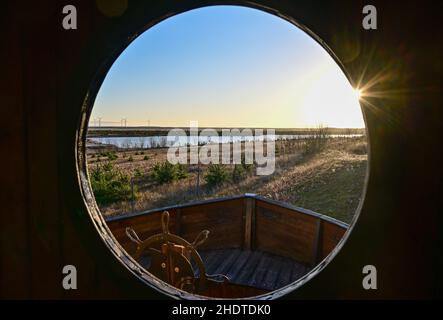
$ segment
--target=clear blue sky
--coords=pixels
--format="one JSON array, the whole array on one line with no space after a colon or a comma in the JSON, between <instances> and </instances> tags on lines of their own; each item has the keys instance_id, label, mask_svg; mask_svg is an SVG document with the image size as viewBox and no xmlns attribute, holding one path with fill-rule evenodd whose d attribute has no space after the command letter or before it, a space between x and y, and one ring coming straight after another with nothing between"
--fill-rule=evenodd
<instances>
[{"instance_id":1,"label":"clear blue sky","mask_svg":"<svg viewBox=\"0 0 443 320\"><path fill-rule=\"evenodd\" d=\"M188 126L190 121L199 121L200 127L307 127L321 124L333 127L364 127L362 115L354 92L341 70L323 48L305 33L290 23L273 15L254 9L232 6L215 6L190 11L170 18L156 25L141 35L124 51L111 68L98 94L91 118L92 126L95 118L101 117L104 125L109 121L119 122L121 118L127 118L128 125L147 125L149 119L151 125L170 126Z\"/></svg>"}]
</instances>

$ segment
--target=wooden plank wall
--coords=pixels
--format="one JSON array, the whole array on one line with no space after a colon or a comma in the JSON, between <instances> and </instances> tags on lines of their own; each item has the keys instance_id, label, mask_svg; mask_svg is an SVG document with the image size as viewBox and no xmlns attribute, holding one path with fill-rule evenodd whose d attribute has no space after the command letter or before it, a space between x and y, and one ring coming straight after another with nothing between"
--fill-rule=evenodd
<instances>
[{"instance_id":1,"label":"wooden plank wall","mask_svg":"<svg viewBox=\"0 0 443 320\"><path fill-rule=\"evenodd\" d=\"M148 214L142 215L110 221L108 223L109 228L114 236L128 253L131 254L135 253L136 245L126 236L126 228L129 227L135 230L141 240L144 240L151 236L162 232L161 217L162 211L155 212L152 212ZM168 210L170 216L169 229L171 233L175 233L176 223L176 210Z\"/></svg>"},{"instance_id":2,"label":"wooden plank wall","mask_svg":"<svg viewBox=\"0 0 443 320\"><path fill-rule=\"evenodd\" d=\"M292 258L302 263L311 264L316 236L316 226L317 218L282 207L279 207L257 199L256 204L256 233L255 246L257 249Z\"/></svg>"},{"instance_id":3,"label":"wooden plank wall","mask_svg":"<svg viewBox=\"0 0 443 320\"><path fill-rule=\"evenodd\" d=\"M292 258L302 263L309 265L314 266L324 258L332 251L341 239L346 231L346 228L323 219L319 216L311 215L288 208L280 206L257 199L255 202L255 239L252 239L253 247L254 248L283 256Z\"/></svg>"},{"instance_id":4,"label":"wooden plank wall","mask_svg":"<svg viewBox=\"0 0 443 320\"><path fill-rule=\"evenodd\" d=\"M193 241L199 232L207 228L210 232L208 239L200 248L202 249L233 248L237 248L241 246L243 242L244 227L243 218L243 199L236 199L232 200L187 207L181 209L181 236L189 241Z\"/></svg>"},{"instance_id":5,"label":"wooden plank wall","mask_svg":"<svg viewBox=\"0 0 443 320\"><path fill-rule=\"evenodd\" d=\"M320 250L321 254L319 257L321 259L325 258L337 245L343 236L346 231L343 227L326 221L322 221L321 246Z\"/></svg>"},{"instance_id":6,"label":"wooden plank wall","mask_svg":"<svg viewBox=\"0 0 443 320\"><path fill-rule=\"evenodd\" d=\"M166 209L170 214L169 231L182 237L191 243L201 231L206 229L210 231L207 241L199 248L206 249L231 248L239 248L243 245L244 224L243 199L235 199L218 202L214 202L179 208ZM134 243L126 236L125 231L126 227L130 227L134 229L142 240L152 235L162 232L161 223L161 213L165 210L159 210L136 216L132 216L108 220L108 225L112 233L128 253L133 253L135 249Z\"/></svg>"},{"instance_id":7,"label":"wooden plank wall","mask_svg":"<svg viewBox=\"0 0 443 320\"><path fill-rule=\"evenodd\" d=\"M201 231L206 229L210 231L209 238L200 248L207 249L241 248L247 250L259 250L291 258L308 265L314 266L332 251L345 233L346 228L315 216L311 215L251 197L224 200L167 209L170 214L169 232L179 235L191 243ZM134 229L142 240L152 235L162 232L161 223L161 214L164 209L143 214L112 219L108 220L108 225L113 234L128 253L132 254L135 250L135 245L127 236L125 232L126 226Z\"/></svg>"}]
</instances>

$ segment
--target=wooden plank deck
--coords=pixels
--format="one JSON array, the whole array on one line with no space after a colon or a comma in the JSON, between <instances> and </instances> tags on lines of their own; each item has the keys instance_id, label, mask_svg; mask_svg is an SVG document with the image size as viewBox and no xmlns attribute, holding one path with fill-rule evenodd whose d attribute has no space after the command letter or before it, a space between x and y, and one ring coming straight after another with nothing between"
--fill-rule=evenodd
<instances>
[{"instance_id":1,"label":"wooden plank deck","mask_svg":"<svg viewBox=\"0 0 443 320\"><path fill-rule=\"evenodd\" d=\"M283 257L265 252L256 250L256 251L236 249L220 249L216 250L200 250L199 252L205 265L207 274L211 275L220 274L226 275L232 283L268 290L276 290L297 280L309 272L310 268L290 258ZM150 264L150 257L144 256L140 262L144 267L148 269ZM197 278L199 273L196 265L193 260L192 262Z\"/></svg>"},{"instance_id":2,"label":"wooden plank deck","mask_svg":"<svg viewBox=\"0 0 443 320\"><path fill-rule=\"evenodd\" d=\"M299 279L310 271L309 267L299 263L292 259L279 256L261 251L255 251L236 249L224 249L222 250L201 250L199 252L205 264L208 274L223 274L229 277L231 282L242 285L251 286L268 290L275 290Z\"/></svg>"}]
</instances>

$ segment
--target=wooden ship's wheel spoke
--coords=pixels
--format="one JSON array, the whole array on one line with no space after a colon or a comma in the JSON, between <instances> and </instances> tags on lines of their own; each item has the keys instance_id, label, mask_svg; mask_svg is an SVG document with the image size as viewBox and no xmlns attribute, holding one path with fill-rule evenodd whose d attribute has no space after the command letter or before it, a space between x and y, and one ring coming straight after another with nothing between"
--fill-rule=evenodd
<instances>
[{"instance_id":1,"label":"wooden ship's wheel spoke","mask_svg":"<svg viewBox=\"0 0 443 320\"><path fill-rule=\"evenodd\" d=\"M221 275L209 276L206 273L206 269L201 257L197 251L196 248L205 242L209 234L209 230L204 230L199 233L192 244L180 237L169 232L169 211L164 211L161 216L162 222L162 233L154 235L143 241L139 238L136 232L130 227L126 227L126 233L129 238L138 245L134 257L140 263L143 256L147 254L151 257L151 262L148 271L156 277L177 288L192 293L200 293L206 289L208 281L221 284L229 280L226 276ZM194 270L192 262L194 262L197 270Z\"/></svg>"}]
</instances>

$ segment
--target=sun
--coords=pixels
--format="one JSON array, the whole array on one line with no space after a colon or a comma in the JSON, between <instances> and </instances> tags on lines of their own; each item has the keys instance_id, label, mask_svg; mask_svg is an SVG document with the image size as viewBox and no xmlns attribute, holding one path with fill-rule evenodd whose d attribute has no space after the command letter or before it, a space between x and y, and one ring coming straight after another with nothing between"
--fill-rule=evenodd
<instances>
[{"instance_id":1,"label":"sun","mask_svg":"<svg viewBox=\"0 0 443 320\"><path fill-rule=\"evenodd\" d=\"M354 90L356 96L359 101L360 99L361 98L363 94L362 89L356 88Z\"/></svg>"}]
</instances>

